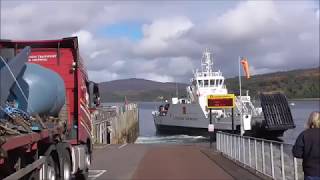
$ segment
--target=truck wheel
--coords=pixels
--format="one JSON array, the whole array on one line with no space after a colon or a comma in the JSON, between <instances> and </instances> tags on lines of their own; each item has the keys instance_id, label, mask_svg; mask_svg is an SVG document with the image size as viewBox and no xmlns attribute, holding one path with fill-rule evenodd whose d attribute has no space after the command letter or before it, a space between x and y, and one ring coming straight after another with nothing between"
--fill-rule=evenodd
<instances>
[{"instance_id":1,"label":"truck wheel","mask_svg":"<svg viewBox=\"0 0 320 180\"><path fill-rule=\"evenodd\" d=\"M83 170L82 171L77 173L75 176L76 180L87 180L89 175L89 166L91 163L91 154L89 152L87 146L85 149L86 154L85 157L85 161L87 165L87 168Z\"/></svg>"},{"instance_id":2,"label":"truck wheel","mask_svg":"<svg viewBox=\"0 0 320 180\"><path fill-rule=\"evenodd\" d=\"M63 177L63 180L70 180L71 178L71 170L72 172L71 167L72 169L71 164L71 159L69 151L66 149L64 149L63 152L63 166L62 164L63 168L62 166L63 169L61 177Z\"/></svg>"},{"instance_id":3,"label":"truck wheel","mask_svg":"<svg viewBox=\"0 0 320 180\"><path fill-rule=\"evenodd\" d=\"M51 180L56 180L58 176L57 177L58 173L58 168L56 164L51 156L50 155L47 159L47 170L46 175L48 176L44 179Z\"/></svg>"}]
</instances>

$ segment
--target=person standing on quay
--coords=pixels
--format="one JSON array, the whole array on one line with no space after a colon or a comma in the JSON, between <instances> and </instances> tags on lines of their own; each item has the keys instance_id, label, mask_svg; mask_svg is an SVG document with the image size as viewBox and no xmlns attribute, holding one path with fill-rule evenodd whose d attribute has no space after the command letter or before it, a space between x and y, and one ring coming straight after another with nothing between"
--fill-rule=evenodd
<instances>
[{"instance_id":1,"label":"person standing on quay","mask_svg":"<svg viewBox=\"0 0 320 180\"><path fill-rule=\"evenodd\" d=\"M304 179L307 180L320 180L320 112L312 112L307 122L307 129L302 132L298 137L293 147L292 152L294 157L303 159L303 163Z\"/></svg>"}]
</instances>

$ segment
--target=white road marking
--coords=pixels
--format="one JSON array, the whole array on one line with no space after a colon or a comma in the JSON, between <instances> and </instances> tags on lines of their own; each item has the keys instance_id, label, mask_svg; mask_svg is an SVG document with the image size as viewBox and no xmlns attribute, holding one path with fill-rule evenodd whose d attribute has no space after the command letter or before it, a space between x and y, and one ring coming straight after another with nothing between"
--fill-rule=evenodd
<instances>
[{"instance_id":1,"label":"white road marking","mask_svg":"<svg viewBox=\"0 0 320 180\"><path fill-rule=\"evenodd\" d=\"M103 149L111 145L112 144L105 144L107 145L99 146L94 146L94 149Z\"/></svg>"},{"instance_id":2,"label":"white road marking","mask_svg":"<svg viewBox=\"0 0 320 180\"><path fill-rule=\"evenodd\" d=\"M88 177L92 180L94 180L106 172L108 171L106 170L89 170L89 171L89 176ZM90 174L90 173L94 173L92 174Z\"/></svg>"},{"instance_id":3,"label":"white road marking","mask_svg":"<svg viewBox=\"0 0 320 180\"><path fill-rule=\"evenodd\" d=\"M117 148L120 149L126 146L128 144L126 143L122 145Z\"/></svg>"}]
</instances>

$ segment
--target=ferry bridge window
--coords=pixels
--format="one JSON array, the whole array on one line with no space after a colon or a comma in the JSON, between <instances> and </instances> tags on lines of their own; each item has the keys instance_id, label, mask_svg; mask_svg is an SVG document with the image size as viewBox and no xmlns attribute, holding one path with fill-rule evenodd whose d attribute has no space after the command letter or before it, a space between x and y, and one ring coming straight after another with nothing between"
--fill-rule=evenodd
<instances>
[{"instance_id":1,"label":"ferry bridge window","mask_svg":"<svg viewBox=\"0 0 320 180\"><path fill-rule=\"evenodd\" d=\"M210 80L210 86L214 86L215 85L214 80Z\"/></svg>"},{"instance_id":2,"label":"ferry bridge window","mask_svg":"<svg viewBox=\"0 0 320 180\"><path fill-rule=\"evenodd\" d=\"M203 81L202 80L198 80L198 83L200 87L203 87Z\"/></svg>"},{"instance_id":3,"label":"ferry bridge window","mask_svg":"<svg viewBox=\"0 0 320 180\"><path fill-rule=\"evenodd\" d=\"M204 86L207 87L208 87L208 82L209 84L208 80L204 80Z\"/></svg>"},{"instance_id":4,"label":"ferry bridge window","mask_svg":"<svg viewBox=\"0 0 320 180\"><path fill-rule=\"evenodd\" d=\"M220 83L218 84L222 85L222 79L220 79Z\"/></svg>"}]
</instances>

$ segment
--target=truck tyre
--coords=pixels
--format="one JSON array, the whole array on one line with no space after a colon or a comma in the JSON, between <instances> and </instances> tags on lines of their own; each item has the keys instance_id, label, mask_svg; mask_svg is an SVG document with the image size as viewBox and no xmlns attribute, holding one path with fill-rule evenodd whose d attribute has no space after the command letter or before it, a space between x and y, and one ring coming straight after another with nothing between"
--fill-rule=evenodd
<instances>
[{"instance_id":1,"label":"truck tyre","mask_svg":"<svg viewBox=\"0 0 320 180\"><path fill-rule=\"evenodd\" d=\"M69 151L66 149L64 149L63 152L63 157L62 172L61 178L64 180L70 180L71 178L71 173L72 169L70 168L72 168L71 163L71 159Z\"/></svg>"},{"instance_id":2,"label":"truck tyre","mask_svg":"<svg viewBox=\"0 0 320 180\"><path fill-rule=\"evenodd\" d=\"M84 171L83 169L82 175L84 180L87 180L89 175L89 167L91 164L91 153L89 151L88 147L85 148L86 155L85 159L87 166L87 167Z\"/></svg>"},{"instance_id":3,"label":"truck tyre","mask_svg":"<svg viewBox=\"0 0 320 180\"><path fill-rule=\"evenodd\" d=\"M47 161L46 176L46 178L44 179L51 180L57 180L58 178L58 174L59 170L56 163L54 161L52 157L50 156L48 156Z\"/></svg>"},{"instance_id":4,"label":"truck tyre","mask_svg":"<svg viewBox=\"0 0 320 180\"><path fill-rule=\"evenodd\" d=\"M75 178L78 180L78 179L81 180L88 180L89 172L89 167L87 167L87 168L83 170L80 172L76 173ZM85 160L88 165L90 165L91 161L91 156L90 151L89 153L87 146L85 149L86 155Z\"/></svg>"}]
</instances>

